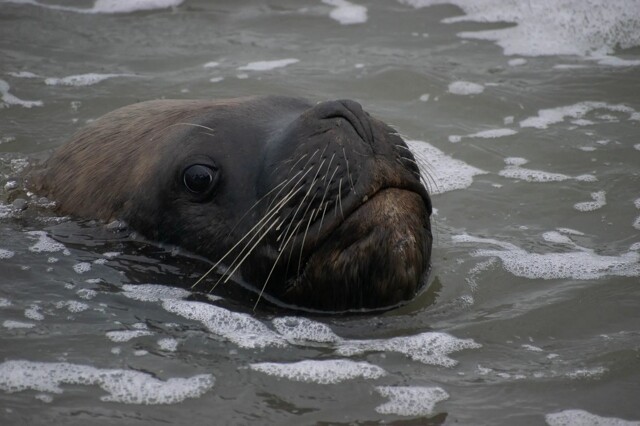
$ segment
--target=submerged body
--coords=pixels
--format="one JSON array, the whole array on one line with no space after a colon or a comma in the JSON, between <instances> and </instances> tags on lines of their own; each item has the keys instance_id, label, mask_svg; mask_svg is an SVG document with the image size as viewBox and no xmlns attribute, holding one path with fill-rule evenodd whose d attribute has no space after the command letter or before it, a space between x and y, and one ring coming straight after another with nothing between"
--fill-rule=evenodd
<instances>
[{"instance_id":1,"label":"submerged body","mask_svg":"<svg viewBox=\"0 0 640 426\"><path fill-rule=\"evenodd\" d=\"M32 175L32 185L35 191L55 200L60 213L105 220L121 219L148 238L177 245L206 257L228 275L239 274L246 283L287 304L307 309L338 311L389 307L415 296L429 267L432 240L430 226L431 203L410 150L393 129L363 111L357 102L342 100L315 104L296 98L269 96L214 101L196 100L162 100L139 103L110 112L81 130L49 159L44 169Z\"/></svg>"}]
</instances>

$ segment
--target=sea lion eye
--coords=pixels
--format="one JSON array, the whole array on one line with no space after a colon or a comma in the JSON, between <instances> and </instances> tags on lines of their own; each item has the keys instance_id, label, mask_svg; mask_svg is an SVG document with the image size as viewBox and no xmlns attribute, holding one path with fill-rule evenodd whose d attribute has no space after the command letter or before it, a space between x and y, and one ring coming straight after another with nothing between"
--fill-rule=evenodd
<instances>
[{"instance_id":1,"label":"sea lion eye","mask_svg":"<svg viewBox=\"0 0 640 426\"><path fill-rule=\"evenodd\" d=\"M206 165L199 164L195 164L186 168L183 173L183 182L188 191L195 194L203 194L210 190L214 185L216 180L217 170L216 168Z\"/></svg>"}]
</instances>

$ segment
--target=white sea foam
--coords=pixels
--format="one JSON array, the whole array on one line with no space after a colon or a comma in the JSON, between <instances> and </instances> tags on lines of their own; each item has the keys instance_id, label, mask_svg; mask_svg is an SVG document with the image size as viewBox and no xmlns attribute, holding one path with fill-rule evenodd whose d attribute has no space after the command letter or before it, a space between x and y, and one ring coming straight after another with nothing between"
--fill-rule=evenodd
<instances>
[{"instance_id":1,"label":"white sea foam","mask_svg":"<svg viewBox=\"0 0 640 426\"><path fill-rule=\"evenodd\" d=\"M37 321L41 321L45 319L44 315L41 312L41 307L37 305L33 305L25 309L24 314L26 318L32 320Z\"/></svg>"},{"instance_id":2,"label":"white sea foam","mask_svg":"<svg viewBox=\"0 0 640 426\"><path fill-rule=\"evenodd\" d=\"M545 351L541 348L533 345L528 344L525 344L521 345L521 347L526 350L534 352L542 352Z\"/></svg>"},{"instance_id":3,"label":"white sea foam","mask_svg":"<svg viewBox=\"0 0 640 426\"><path fill-rule=\"evenodd\" d=\"M96 84L108 79L119 77L126 77L131 75L123 74L108 74L86 73L88 74L74 75L61 78L49 78L45 79L45 84L55 86L87 86Z\"/></svg>"},{"instance_id":4,"label":"white sea foam","mask_svg":"<svg viewBox=\"0 0 640 426\"><path fill-rule=\"evenodd\" d=\"M92 8L80 8L41 3L35 0L7 0L8 2L31 5L51 9L78 13L97 14L111 14L130 13L138 11L145 11L175 7L181 4L184 0L96 0Z\"/></svg>"},{"instance_id":5,"label":"white sea foam","mask_svg":"<svg viewBox=\"0 0 640 426\"><path fill-rule=\"evenodd\" d=\"M308 360L291 363L274 363L270 362L249 364L251 369L267 374L295 381L316 383L321 384L333 384L356 378L372 379L376 379L386 375L385 370L379 367L366 362L357 362L349 360L339 359L332 360Z\"/></svg>"},{"instance_id":6,"label":"white sea foam","mask_svg":"<svg viewBox=\"0 0 640 426\"><path fill-rule=\"evenodd\" d=\"M275 328L282 336L291 341L308 341L322 343L337 342L343 340L333 332L327 325L301 317L277 317L272 322Z\"/></svg>"},{"instance_id":7,"label":"white sea foam","mask_svg":"<svg viewBox=\"0 0 640 426\"><path fill-rule=\"evenodd\" d=\"M187 378L171 378L165 381L157 379L150 374L141 372L121 369L101 369L90 366L76 364L56 362L34 362L23 360L12 360L0 364L0 389L9 393L32 390L57 394L63 393L62 384L91 386L97 385L109 394L99 398L103 401L118 402L130 404L173 404L178 403L188 398L198 398L213 387L215 380L211 374L202 374Z\"/></svg>"},{"instance_id":8,"label":"white sea foam","mask_svg":"<svg viewBox=\"0 0 640 426\"><path fill-rule=\"evenodd\" d=\"M212 83L216 83L220 82L224 80L224 77L214 77L209 80Z\"/></svg>"},{"instance_id":9,"label":"white sea foam","mask_svg":"<svg viewBox=\"0 0 640 426\"><path fill-rule=\"evenodd\" d=\"M523 65L527 63L527 60L523 58L513 58L515 59L511 59L508 61L508 65L513 66L519 66Z\"/></svg>"},{"instance_id":10,"label":"white sea foam","mask_svg":"<svg viewBox=\"0 0 640 426\"><path fill-rule=\"evenodd\" d=\"M435 182L435 187L429 187L430 193L437 194L457 189L467 188L472 184L474 176L487 173L487 172L469 165L460 160L454 159L428 143L421 141L411 140L406 142L416 158L422 175L431 177Z\"/></svg>"},{"instance_id":11,"label":"white sea foam","mask_svg":"<svg viewBox=\"0 0 640 426\"><path fill-rule=\"evenodd\" d=\"M94 290L90 289L83 289L85 288L81 289L76 292L77 296L81 298L86 300L90 300L96 297L98 293Z\"/></svg>"},{"instance_id":12,"label":"white sea foam","mask_svg":"<svg viewBox=\"0 0 640 426\"><path fill-rule=\"evenodd\" d=\"M478 249L470 253L475 257L496 257L500 259L505 269L516 276L532 279L570 279L591 280L609 276L615 276L636 277L640 276L640 254L634 251L625 252L617 256L605 256L596 254L593 250L573 244L573 251L566 252L538 253L531 253L513 244L493 239L476 237L466 234L452 236L452 241L460 243L489 244L499 247L499 249Z\"/></svg>"},{"instance_id":13,"label":"white sea foam","mask_svg":"<svg viewBox=\"0 0 640 426\"><path fill-rule=\"evenodd\" d=\"M0 249L0 259L8 259L14 256L15 254L15 252L8 250L4 249Z\"/></svg>"},{"instance_id":14,"label":"white sea foam","mask_svg":"<svg viewBox=\"0 0 640 426\"><path fill-rule=\"evenodd\" d=\"M0 308L3 308L11 306L12 304L10 300L6 298L0 297Z\"/></svg>"},{"instance_id":15,"label":"white sea foam","mask_svg":"<svg viewBox=\"0 0 640 426\"><path fill-rule=\"evenodd\" d=\"M449 394L440 387L400 386L379 386L374 389L381 395L390 399L390 401L377 407L376 412L383 414L395 414L405 416L423 416L431 414L436 404L449 398Z\"/></svg>"},{"instance_id":16,"label":"white sea foam","mask_svg":"<svg viewBox=\"0 0 640 426\"><path fill-rule=\"evenodd\" d=\"M27 108L38 106L42 106L43 102L39 100L37 101L26 101L19 98L9 92L10 87L8 83L4 80L0 80L0 93L1 97L0 108L4 105L10 106L13 105L18 105Z\"/></svg>"},{"instance_id":17,"label":"white sea foam","mask_svg":"<svg viewBox=\"0 0 640 426\"><path fill-rule=\"evenodd\" d=\"M54 252L63 251L67 249L63 244L56 241L47 236L46 232L42 231L30 231L26 233L30 238L34 237L38 239L35 245L29 247L29 250L36 253L47 252Z\"/></svg>"},{"instance_id":18,"label":"white sea foam","mask_svg":"<svg viewBox=\"0 0 640 426\"><path fill-rule=\"evenodd\" d=\"M61 309L66 308L69 312L73 313L77 313L85 311L91 308L88 304L78 301L70 300L68 301L62 301L56 303L56 308Z\"/></svg>"},{"instance_id":19,"label":"white sea foam","mask_svg":"<svg viewBox=\"0 0 640 426\"><path fill-rule=\"evenodd\" d=\"M163 338L159 340L158 339L157 343L161 350L167 351L170 352L174 352L176 351L178 346L178 342L176 339L170 338Z\"/></svg>"},{"instance_id":20,"label":"white sea foam","mask_svg":"<svg viewBox=\"0 0 640 426\"><path fill-rule=\"evenodd\" d=\"M575 104L553 108L539 110L537 116L529 117L519 122L521 127L531 127L541 129L546 129L549 125L563 122L567 117L575 119L580 119L590 112L598 110L603 110L621 113L629 115L629 120L640 120L640 112L626 105L620 104L609 104L604 102L588 101L584 101Z\"/></svg>"},{"instance_id":21,"label":"white sea foam","mask_svg":"<svg viewBox=\"0 0 640 426\"><path fill-rule=\"evenodd\" d=\"M136 338L153 335L154 333L150 331L146 330L122 330L118 331L111 331L106 333L106 335L111 341L119 343L126 342Z\"/></svg>"},{"instance_id":22,"label":"white sea foam","mask_svg":"<svg viewBox=\"0 0 640 426\"><path fill-rule=\"evenodd\" d=\"M11 329L26 329L35 327L35 324L21 321L9 320L5 320L2 325L6 328Z\"/></svg>"},{"instance_id":23,"label":"white sea foam","mask_svg":"<svg viewBox=\"0 0 640 426\"><path fill-rule=\"evenodd\" d=\"M34 73L27 71L21 71L17 72L8 72L7 74L17 78L37 78L41 77Z\"/></svg>"},{"instance_id":24,"label":"white sea foam","mask_svg":"<svg viewBox=\"0 0 640 426\"><path fill-rule=\"evenodd\" d=\"M456 81L449 84L448 89L449 93L457 95L470 95L479 94L484 91L484 86L476 83L464 81Z\"/></svg>"},{"instance_id":25,"label":"white sea foam","mask_svg":"<svg viewBox=\"0 0 640 426\"><path fill-rule=\"evenodd\" d=\"M223 308L205 303L168 299L163 301L163 307L168 311L192 320L199 321L212 333L223 337L243 348L263 348L269 346L286 346L286 342L283 337L268 328L258 320L247 314L233 312Z\"/></svg>"},{"instance_id":26,"label":"white sea foam","mask_svg":"<svg viewBox=\"0 0 640 426\"><path fill-rule=\"evenodd\" d=\"M462 136L454 135L449 136L449 141L453 143L460 142L462 138L483 138L487 139L492 138L498 138L513 135L519 133L513 129L503 128L497 129L491 129L482 131L467 135Z\"/></svg>"},{"instance_id":27,"label":"white sea foam","mask_svg":"<svg viewBox=\"0 0 640 426\"><path fill-rule=\"evenodd\" d=\"M443 22L451 24L463 21L484 22L508 22L518 24L512 27L492 30L460 32L459 37L494 41L503 48L505 55L539 56L546 55L577 55L590 57L605 65L637 65L636 61L623 61L607 56L619 48L627 48L640 45L640 10L635 0L621 0L613 2L576 0L545 0L534 2L491 0L398 0L417 8L447 3L456 5L464 11L466 15L447 18Z\"/></svg>"},{"instance_id":28,"label":"white sea foam","mask_svg":"<svg viewBox=\"0 0 640 426\"><path fill-rule=\"evenodd\" d=\"M550 426L640 426L640 421L631 421L610 417L603 417L581 410L574 409L572 410L566 410L555 413L545 414L545 422Z\"/></svg>"},{"instance_id":29,"label":"white sea foam","mask_svg":"<svg viewBox=\"0 0 640 426\"><path fill-rule=\"evenodd\" d=\"M329 17L343 25L347 25L364 23L368 20L367 12L367 8L363 6L355 4L345 0L322 0L323 3L334 7L329 14Z\"/></svg>"},{"instance_id":30,"label":"white sea foam","mask_svg":"<svg viewBox=\"0 0 640 426\"><path fill-rule=\"evenodd\" d=\"M451 353L466 349L480 348L482 346L471 339L459 339L448 334L439 332L426 332L411 336L404 336L387 339L355 340L347 340L338 344L336 352L344 356L351 356L368 352L395 352L403 354L416 361L426 364L447 367L454 367L459 362L447 356Z\"/></svg>"},{"instance_id":31,"label":"white sea foam","mask_svg":"<svg viewBox=\"0 0 640 426\"><path fill-rule=\"evenodd\" d=\"M204 68L214 68L219 66L219 62L213 61L211 61L204 64L203 65Z\"/></svg>"},{"instance_id":32,"label":"white sea foam","mask_svg":"<svg viewBox=\"0 0 640 426\"><path fill-rule=\"evenodd\" d=\"M289 58L287 59L276 60L266 61L260 61L248 63L247 65L239 67L238 70L243 71L267 71L288 66L289 65L299 62L299 60L294 58Z\"/></svg>"},{"instance_id":33,"label":"white sea foam","mask_svg":"<svg viewBox=\"0 0 640 426\"><path fill-rule=\"evenodd\" d=\"M595 368L584 369L580 369L572 371L566 374L566 376L572 379L590 379L599 378L605 374L609 370L603 367L593 367Z\"/></svg>"},{"instance_id":34,"label":"white sea foam","mask_svg":"<svg viewBox=\"0 0 640 426\"><path fill-rule=\"evenodd\" d=\"M582 202L574 204L575 209L583 212L587 212L596 210L601 208L606 205L606 195L605 191L599 191L591 193L591 198L592 196L593 201L586 202Z\"/></svg>"},{"instance_id":35,"label":"white sea foam","mask_svg":"<svg viewBox=\"0 0 640 426\"><path fill-rule=\"evenodd\" d=\"M184 289L154 284L139 284L135 285L123 285L123 290L122 295L131 299L140 301L155 302L161 301L167 299L182 299L187 297L192 293Z\"/></svg>"},{"instance_id":36,"label":"white sea foam","mask_svg":"<svg viewBox=\"0 0 640 426\"><path fill-rule=\"evenodd\" d=\"M76 273L81 274L85 273L91 270L91 264L87 262L82 262L77 264L73 265L73 268Z\"/></svg>"},{"instance_id":37,"label":"white sea foam","mask_svg":"<svg viewBox=\"0 0 640 426\"><path fill-rule=\"evenodd\" d=\"M528 162L526 159L517 157L510 157L505 159L506 167L498 173L500 176L512 179L524 180L530 182L536 182L540 183L549 182L556 182L574 179L580 181L597 181L596 177L592 175L582 175L573 177L568 175L520 167Z\"/></svg>"}]
</instances>

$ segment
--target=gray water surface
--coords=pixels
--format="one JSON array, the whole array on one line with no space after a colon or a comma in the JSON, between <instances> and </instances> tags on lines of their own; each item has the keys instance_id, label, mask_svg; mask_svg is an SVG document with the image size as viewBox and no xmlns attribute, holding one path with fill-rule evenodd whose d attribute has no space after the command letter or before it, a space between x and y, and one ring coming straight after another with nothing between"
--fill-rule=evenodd
<instances>
[{"instance_id":1,"label":"gray water surface","mask_svg":"<svg viewBox=\"0 0 640 426\"><path fill-rule=\"evenodd\" d=\"M185 1L174 7L100 14L100 2L0 2L0 184L0 424L456 424L472 425L603 424L640 424L640 48L615 42L616 34L637 32L638 2L560 2L570 17L590 7L598 9L590 23L603 26L603 40L587 37L593 52L533 56L538 34L553 31L556 4L541 2L548 14L504 0L500 11L524 13L518 22L446 21L465 14L463 0L421 8L426 2L367 1L365 19L347 2L280 1ZM317 100L351 98L402 132L430 175L436 237L430 287L405 306L379 315L292 318L261 311L256 313L223 290L223 300L182 293L208 266L204 260L109 230L96 223L56 217L36 196L22 212L8 199L11 185L26 163L41 160L87 122L123 105L156 98L222 98L264 94L293 95ZM464 32L525 28L538 28L517 55L494 41L463 37ZM607 13L633 17L611 26ZM576 35L588 29L578 20L568 20ZM278 364L300 362L298 374ZM559 44L570 47L579 39L565 39ZM340 15L356 21L350 24L339 23Z\"/></svg>"}]
</instances>

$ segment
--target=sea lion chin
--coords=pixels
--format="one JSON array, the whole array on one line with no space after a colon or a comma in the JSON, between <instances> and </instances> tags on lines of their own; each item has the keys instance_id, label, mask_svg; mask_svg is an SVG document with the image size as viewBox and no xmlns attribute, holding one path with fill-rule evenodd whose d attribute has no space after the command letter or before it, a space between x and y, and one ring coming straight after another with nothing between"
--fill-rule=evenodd
<instances>
[{"instance_id":1,"label":"sea lion chin","mask_svg":"<svg viewBox=\"0 0 640 426\"><path fill-rule=\"evenodd\" d=\"M412 298L422 285L429 266L432 240L430 224L431 202L413 155L394 129L367 114L357 102L346 100L312 103L298 98L267 96L214 101L198 100L166 100L150 101L123 107L89 123L53 154L42 169L31 176L31 188L55 201L59 213L104 220L121 219L149 239L175 244L210 259L223 274L240 278L260 292L293 307L325 311L347 311L390 307ZM197 288L208 291L204 284L202 280Z\"/></svg>"}]
</instances>

